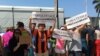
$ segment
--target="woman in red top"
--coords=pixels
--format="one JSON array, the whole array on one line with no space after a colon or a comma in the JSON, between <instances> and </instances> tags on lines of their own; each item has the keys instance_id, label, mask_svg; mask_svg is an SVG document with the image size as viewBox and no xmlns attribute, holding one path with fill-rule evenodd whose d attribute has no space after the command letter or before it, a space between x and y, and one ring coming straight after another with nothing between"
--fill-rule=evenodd
<instances>
[{"instance_id":1,"label":"woman in red top","mask_svg":"<svg viewBox=\"0 0 100 56\"><path fill-rule=\"evenodd\" d=\"M100 56L100 30L98 29L95 30L96 36L95 44L96 52L96 56Z\"/></svg>"}]
</instances>

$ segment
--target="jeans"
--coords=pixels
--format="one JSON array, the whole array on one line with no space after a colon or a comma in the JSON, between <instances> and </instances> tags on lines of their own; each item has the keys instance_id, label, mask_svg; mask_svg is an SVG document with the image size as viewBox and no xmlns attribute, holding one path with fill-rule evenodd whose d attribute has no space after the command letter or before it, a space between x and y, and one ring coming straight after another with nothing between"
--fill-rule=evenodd
<instances>
[{"instance_id":1,"label":"jeans","mask_svg":"<svg viewBox=\"0 0 100 56\"><path fill-rule=\"evenodd\" d=\"M86 55L84 56L89 56L88 50L88 46L86 41L82 41L82 53Z\"/></svg>"},{"instance_id":2,"label":"jeans","mask_svg":"<svg viewBox=\"0 0 100 56\"><path fill-rule=\"evenodd\" d=\"M95 52L94 48L95 44L94 46L94 41L93 40L89 40L88 46L88 50L89 56L95 56Z\"/></svg>"},{"instance_id":3,"label":"jeans","mask_svg":"<svg viewBox=\"0 0 100 56\"><path fill-rule=\"evenodd\" d=\"M4 51L3 52L3 56L11 56L11 53L8 47L4 47L3 49Z\"/></svg>"}]
</instances>

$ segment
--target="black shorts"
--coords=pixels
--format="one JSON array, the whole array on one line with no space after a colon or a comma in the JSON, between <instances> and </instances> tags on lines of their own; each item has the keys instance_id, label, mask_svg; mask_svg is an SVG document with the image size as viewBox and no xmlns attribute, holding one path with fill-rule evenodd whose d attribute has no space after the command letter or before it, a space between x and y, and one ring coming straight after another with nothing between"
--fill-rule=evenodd
<instances>
[{"instance_id":1,"label":"black shorts","mask_svg":"<svg viewBox=\"0 0 100 56\"><path fill-rule=\"evenodd\" d=\"M69 56L82 56L82 52L80 51L69 51Z\"/></svg>"}]
</instances>

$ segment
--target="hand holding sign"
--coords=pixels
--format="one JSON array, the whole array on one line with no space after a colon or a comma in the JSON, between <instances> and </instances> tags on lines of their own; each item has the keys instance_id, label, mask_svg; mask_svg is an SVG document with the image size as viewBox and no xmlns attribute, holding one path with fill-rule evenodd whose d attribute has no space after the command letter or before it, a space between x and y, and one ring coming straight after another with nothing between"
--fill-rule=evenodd
<instances>
[{"instance_id":1,"label":"hand holding sign","mask_svg":"<svg viewBox=\"0 0 100 56\"><path fill-rule=\"evenodd\" d=\"M29 19L32 20L32 16L31 15Z\"/></svg>"}]
</instances>

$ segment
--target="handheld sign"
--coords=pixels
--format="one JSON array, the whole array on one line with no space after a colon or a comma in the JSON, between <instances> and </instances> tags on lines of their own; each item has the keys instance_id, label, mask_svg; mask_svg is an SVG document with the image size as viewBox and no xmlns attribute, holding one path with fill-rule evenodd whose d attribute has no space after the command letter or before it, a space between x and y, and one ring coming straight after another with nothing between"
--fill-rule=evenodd
<instances>
[{"instance_id":1,"label":"handheld sign","mask_svg":"<svg viewBox=\"0 0 100 56\"><path fill-rule=\"evenodd\" d=\"M56 18L55 17L55 13L53 12L32 12L32 14L33 22L38 24L39 23L44 23L48 25L52 25L52 23Z\"/></svg>"},{"instance_id":2,"label":"handheld sign","mask_svg":"<svg viewBox=\"0 0 100 56\"><path fill-rule=\"evenodd\" d=\"M90 21L89 17L88 16L87 12L83 12L85 13L80 14L68 19L66 19L66 24L68 29L70 29L78 26L82 24L89 23Z\"/></svg>"},{"instance_id":3,"label":"handheld sign","mask_svg":"<svg viewBox=\"0 0 100 56\"><path fill-rule=\"evenodd\" d=\"M53 36L55 38L59 38L57 39L61 38L65 40L71 40L72 42L72 36L70 32L57 29L54 29Z\"/></svg>"},{"instance_id":4,"label":"handheld sign","mask_svg":"<svg viewBox=\"0 0 100 56\"><path fill-rule=\"evenodd\" d=\"M55 16L54 12L32 12L32 18L43 19L51 19L55 18Z\"/></svg>"}]
</instances>

